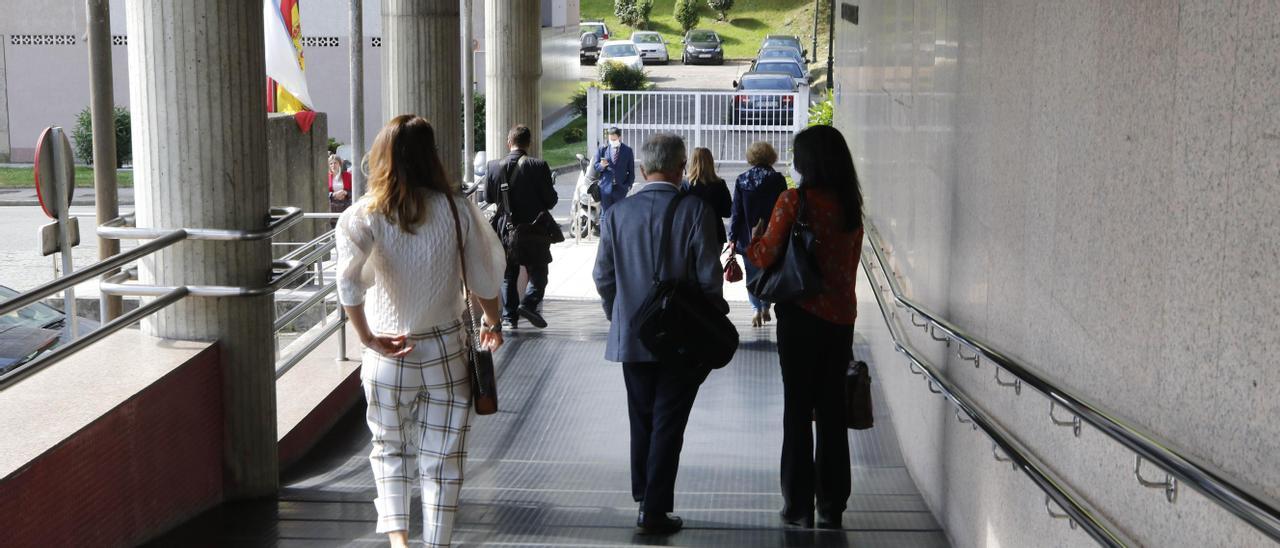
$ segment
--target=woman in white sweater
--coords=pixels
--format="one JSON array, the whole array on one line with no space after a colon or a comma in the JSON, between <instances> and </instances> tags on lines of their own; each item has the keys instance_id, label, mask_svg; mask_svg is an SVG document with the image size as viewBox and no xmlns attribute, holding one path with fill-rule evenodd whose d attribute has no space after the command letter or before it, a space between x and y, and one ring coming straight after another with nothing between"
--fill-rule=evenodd
<instances>
[{"instance_id":1,"label":"woman in white sweater","mask_svg":"<svg viewBox=\"0 0 1280 548\"><path fill-rule=\"evenodd\" d=\"M388 534L392 546L407 546L411 497L415 474L421 481L426 546L449 546L461 486L471 407L471 389L463 312L463 259L469 288L484 313L478 343L493 350L501 345L499 288L505 266L504 249L476 206L462 196L443 171L432 125L421 117L406 114L392 119L379 133L369 154L369 193L341 215L337 228L339 298L365 348L361 376L368 404L367 421L372 433L371 462L378 494L374 502L378 515L377 532Z\"/></svg>"}]
</instances>

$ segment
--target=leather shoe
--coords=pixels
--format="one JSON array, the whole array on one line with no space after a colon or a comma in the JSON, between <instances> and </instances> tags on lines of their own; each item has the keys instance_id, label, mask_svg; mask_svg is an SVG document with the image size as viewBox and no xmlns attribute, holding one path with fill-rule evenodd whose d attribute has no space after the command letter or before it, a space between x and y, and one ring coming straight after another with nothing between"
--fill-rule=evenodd
<instances>
[{"instance_id":1,"label":"leather shoe","mask_svg":"<svg viewBox=\"0 0 1280 548\"><path fill-rule=\"evenodd\" d=\"M522 305L517 310L520 316L539 329L546 328L548 324L547 323L543 316L536 311Z\"/></svg>"},{"instance_id":2,"label":"leather shoe","mask_svg":"<svg viewBox=\"0 0 1280 548\"><path fill-rule=\"evenodd\" d=\"M842 514L824 515L826 514L819 513L816 524L818 529L843 529L842 520Z\"/></svg>"},{"instance_id":3,"label":"leather shoe","mask_svg":"<svg viewBox=\"0 0 1280 548\"><path fill-rule=\"evenodd\" d=\"M515 320L511 319L505 319L501 322L503 328L507 330L514 330L518 329L518 324Z\"/></svg>"},{"instance_id":4,"label":"leather shoe","mask_svg":"<svg viewBox=\"0 0 1280 548\"><path fill-rule=\"evenodd\" d=\"M680 517L670 513L654 514L650 515L641 510L637 520L637 524L644 534L671 534L680 531L683 527L683 521Z\"/></svg>"},{"instance_id":5,"label":"leather shoe","mask_svg":"<svg viewBox=\"0 0 1280 548\"><path fill-rule=\"evenodd\" d=\"M787 516L786 514L780 513L782 523L787 527L810 529L814 527L814 520L812 515L793 517Z\"/></svg>"}]
</instances>

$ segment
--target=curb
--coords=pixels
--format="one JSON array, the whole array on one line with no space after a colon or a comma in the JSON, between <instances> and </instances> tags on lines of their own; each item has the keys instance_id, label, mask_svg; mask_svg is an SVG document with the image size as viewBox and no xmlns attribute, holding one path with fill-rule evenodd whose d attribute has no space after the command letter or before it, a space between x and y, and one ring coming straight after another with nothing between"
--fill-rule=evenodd
<instances>
[{"instance_id":1,"label":"curb","mask_svg":"<svg viewBox=\"0 0 1280 548\"><path fill-rule=\"evenodd\" d=\"M40 206L39 200L20 199L18 200L0 200L0 207L33 207ZM71 204L74 207L93 207L96 203L95 201L73 200ZM134 206L133 202L119 202L118 206Z\"/></svg>"}]
</instances>

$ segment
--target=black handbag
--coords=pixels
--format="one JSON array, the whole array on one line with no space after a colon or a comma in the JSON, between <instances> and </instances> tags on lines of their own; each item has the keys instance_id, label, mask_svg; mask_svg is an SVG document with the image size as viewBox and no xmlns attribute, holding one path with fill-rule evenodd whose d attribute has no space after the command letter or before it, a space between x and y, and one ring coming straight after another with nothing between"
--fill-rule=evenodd
<instances>
[{"instance_id":1,"label":"black handbag","mask_svg":"<svg viewBox=\"0 0 1280 548\"><path fill-rule=\"evenodd\" d=\"M853 361L848 366L845 383L846 393L846 417L848 429L863 430L872 428L874 424L871 390L871 379L867 364L862 361Z\"/></svg>"},{"instance_id":2,"label":"black handbag","mask_svg":"<svg viewBox=\"0 0 1280 548\"><path fill-rule=\"evenodd\" d=\"M496 413L498 409L495 366L492 352L479 348L475 330L475 321L470 300L470 293L467 281L465 252L465 248L458 210L452 196L446 196L453 218L458 244L458 251L461 264L464 307L463 321L465 325L466 343L470 365L470 379L472 391L472 401L477 415L488 415Z\"/></svg>"},{"instance_id":3,"label":"black handbag","mask_svg":"<svg viewBox=\"0 0 1280 548\"><path fill-rule=\"evenodd\" d=\"M814 250L817 240L807 221L807 207L804 190L800 190L797 216L792 225L783 255L768 268L757 270L755 275L748 280L748 290L757 297L763 300L776 303L795 302L822 292L823 286L822 275L816 261Z\"/></svg>"},{"instance_id":4,"label":"black handbag","mask_svg":"<svg viewBox=\"0 0 1280 548\"><path fill-rule=\"evenodd\" d=\"M666 253L672 231L676 207L685 194L681 193L671 200L665 214L663 231L655 258L655 268L652 287L633 318L641 342L660 363L695 368L722 368L732 360L739 343L738 332L726 315L711 302L695 279L686 277L662 279Z\"/></svg>"}]
</instances>

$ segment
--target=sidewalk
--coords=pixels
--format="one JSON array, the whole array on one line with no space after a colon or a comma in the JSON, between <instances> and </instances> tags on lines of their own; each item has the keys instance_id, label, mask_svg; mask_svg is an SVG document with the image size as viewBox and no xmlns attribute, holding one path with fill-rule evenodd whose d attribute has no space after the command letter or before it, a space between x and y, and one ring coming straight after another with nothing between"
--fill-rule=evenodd
<instances>
[{"instance_id":1,"label":"sidewalk","mask_svg":"<svg viewBox=\"0 0 1280 548\"><path fill-rule=\"evenodd\" d=\"M9 206L40 206L36 188L0 188L0 207ZM94 188L77 188L72 201L72 206L95 206ZM118 192L119 196L119 204L123 206L133 206L134 188L120 188Z\"/></svg>"}]
</instances>

